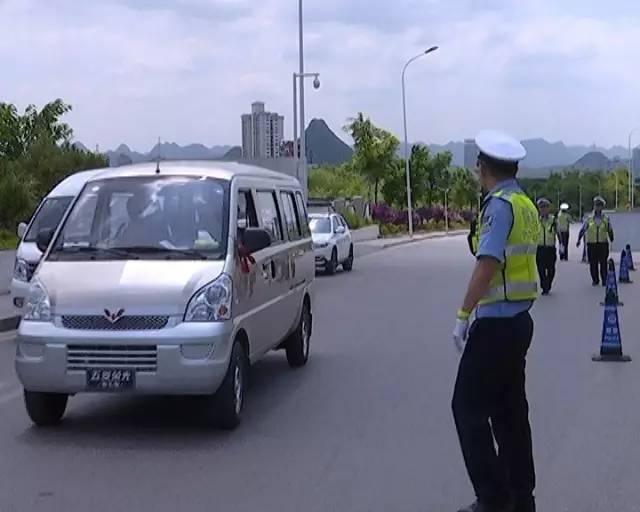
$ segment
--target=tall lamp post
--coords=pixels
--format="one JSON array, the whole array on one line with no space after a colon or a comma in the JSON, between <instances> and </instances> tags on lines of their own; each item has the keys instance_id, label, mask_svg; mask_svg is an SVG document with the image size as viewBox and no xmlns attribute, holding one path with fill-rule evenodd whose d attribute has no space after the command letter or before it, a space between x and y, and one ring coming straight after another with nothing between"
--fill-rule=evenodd
<instances>
[{"instance_id":1,"label":"tall lamp post","mask_svg":"<svg viewBox=\"0 0 640 512\"><path fill-rule=\"evenodd\" d=\"M402 72L402 89L403 111L404 128L405 150L405 168L406 176L407 198L408 216L409 238L413 237L413 227L411 185L409 157L409 150L407 124L406 103L405 73L407 68L412 62L437 50L439 46L434 46L408 60L404 66Z\"/></svg>"},{"instance_id":2,"label":"tall lamp post","mask_svg":"<svg viewBox=\"0 0 640 512\"><path fill-rule=\"evenodd\" d=\"M294 156L296 163L296 176L300 181L300 170L299 165L300 157L300 153L303 153L302 148L302 139L305 137L301 137L300 152L298 146L298 107L298 92L297 81L301 78L314 78L313 85L315 89L319 89L321 85L319 77L319 73L305 73L301 75L294 72L293 75L293 130L294 152ZM300 128L302 135L305 131L304 122ZM303 164L306 166L306 157ZM304 153L306 155L306 143ZM303 108L301 103L300 108ZM306 176L306 173L302 173Z\"/></svg>"},{"instance_id":3,"label":"tall lamp post","mask_svg":"<svg viewBox=\"0 0 640 512\"><path fill-rule=\"evenodd\" d=\"M305 100L304 79L310 77L314 77L313 85L316 90L320 87L319 75L316 73L304 73L304 47L303 14L303 0L298 0L298 8L299 50L299 72L294 75L294 113L294 147L294 153L296 157L297 174L299 179L302 178L306 196L308 193L308 176L306 150L306 141L305 130L306 126L305 117ZM296 104L297 96L295 84L297 78L299 81L300 143L300 153L298 157L297 138L297 109Z\"/></svg>"},{"instance_id":4,"label":"tall lamp post","mask_svg":"<svg viewBox=\"0 0 640 512\"><path fill-rule=\"evenodd\" d=\"M445 227L445 231L448 236L449 233L448 204L448 195L450 191L450 189L445 187L444 192L444 205Z\"/></svg>"},{"instance_id":5,"label":"tall lamp post","mask_svg":"<svg viewBox=\"0 0 640 512\"><path fill-rule=\"evenodd\" d=\"M635 194L634 185L633 157L632 148L632 137L634 133L640 129L640 127L636 127L630 131L628 139L629 162L628 166L629 176L629 208L632 210L634 206L634 198Z\"/></svg>"}]
</instances>

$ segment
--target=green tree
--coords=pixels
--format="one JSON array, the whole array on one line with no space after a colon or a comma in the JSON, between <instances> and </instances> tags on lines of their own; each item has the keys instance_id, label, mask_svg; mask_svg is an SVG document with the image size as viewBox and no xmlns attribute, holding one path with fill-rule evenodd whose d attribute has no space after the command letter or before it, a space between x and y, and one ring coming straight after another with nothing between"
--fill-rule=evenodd
<instances>
[{"instance_id":1,"label":"green tree","mask_svg":"<svg viewBox=\"0 0 640 512\"><path fill-rule=\"evenodd\" d=\"M446 152L438 153L429 158L426 171L425 194L424 199L427 205L431 206L436 202L442 201L444 190L451 187L451 178L449 173L449 169L452 159L452 154L446 150Z\"/></svg>"},{"instance_id":2,"label":"green tree","mask_svg":"<svg viewBox=\"0 0 640 512\"><path fill-rule=\"evenodd\" d=\"M15 105L0 102L0 158L14 160L27 155L33 145L42 140L46 140L55 145L68 144L72 136L72 130L68 124L60 121L60 118L71 110L71 106L65 103L60 99L56 99L43 107L39 112L35 105L28 105L23 115L18 114Z\"/></svg>"},{"instance_id":3,"label":"green tree","mask_svg":"<svg viewBox=\"0 0 640 512\"><path fill-rule=\"evenodd\" d=\"M479 185L469 170L464 168L455 168L452 172L451 201L453 205L461 209L467 208L473 208L477 207L479 189Z\"/></svg>"},{"instance_id":4,"label":"green tree","mask_svg":"<svg viewBox=\"0 0 640 512\"><path fill-rule=\"evenodd\" d=\"M59 118L71 110L70 106L58 99L46 105L40 110L31 104L21 116L13 104L0 103L0 227L13 232L16 223L29 218L39 200L45 195L58 183L69 175L82 170L108 166L108 161L104 156L76 149L70 143L73 133L71 127Z\"/></svg>"},{"instance_id":5,"label":"green tree","mask_svg":"<svg viewBox=\"0 0 640 512\"><path fill-rule=\"evenodd\" d=\"M362 175L358 173L347 163L339 166L323 166L311 169L309 176L309 197L316 198L327 198L334 199L340 197L348 197L361 196L366 197L368 194L368 186L367 182Z\"/></svg>"},{"instance_id":6,"label":"green tree","mask_svg":"<svg viewBox=\"0 0 640 512\"><path fill-rule=\"evenodd\" d=\"M344 129L353 139L355 151L352 160L352 167L367 180L374 189L373 196L374 202L378 203L378 195L381 182L392 172L397 163L396 153L399 143L398 139L389 132L377 127L361 112L356 117L349 120Z\"/></svg>"}]
</instances>

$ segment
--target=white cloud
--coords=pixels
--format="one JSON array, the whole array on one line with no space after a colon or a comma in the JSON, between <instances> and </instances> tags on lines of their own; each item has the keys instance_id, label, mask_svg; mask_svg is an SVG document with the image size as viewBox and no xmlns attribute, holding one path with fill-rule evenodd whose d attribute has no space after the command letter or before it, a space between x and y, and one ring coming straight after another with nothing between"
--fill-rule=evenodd
<instances>
[{"instance_id":1,"label":"white cloud","mask_svg":"<svg viewBox=\"0 0 640 512\"><path fill-rule=\"evenodd\" d=\"M305 0L307 70L321 72L323 86L318 92L309 87L307 98L308 117L323 117L337 131L357 111L367 112L380 124L400 134L400 72L405 59L435 43L442 49L411 66L407 76L411 138L439 142L463 138L486 126L504 127L523 137L537 136L574 142L623 143L630 128L640 122L640 99L637 94L633 66L640 47L640 6L630 1L612 0L605 6L594 0L557 2L550 0L493 0L481 3L470 0ZM0 0L0 59L3 63L0 98L23 106L61 97L75 108L69 117L78 138L87 144L112 147L123 141L145 150L159 137L179 142L236 143L240 141L240 116L255 99L265 100L268 107L291 118L291 74L297 67L296 1L275 0L108 0L97 2L63 0Z\"/></svg>"}]
</instances>

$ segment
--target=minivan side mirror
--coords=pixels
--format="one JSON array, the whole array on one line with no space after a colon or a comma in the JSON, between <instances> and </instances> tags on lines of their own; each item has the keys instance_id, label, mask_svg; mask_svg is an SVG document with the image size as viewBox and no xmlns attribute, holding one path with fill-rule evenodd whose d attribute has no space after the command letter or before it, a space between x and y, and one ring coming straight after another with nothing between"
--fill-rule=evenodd
<instances>
[{"instance_id":1,"label":"minivan side mirror","mask_svg":"<svg viewBox=\"0 0 640 512\"><path fill-rule=\"evenodd\" d=\"M337 234L342 234L346 231L344 226L337 226L335 232Z\"/></svg>"},{"instance_id":2,"label":"minivan side mirror","mask_svg":"<svg viewBox=\"0 0 640 512\"><path fill-rule=\"evenodd\" d=\"M20 222L17 227L17 234L20 240L22 240L26 234L28 226L25 222Z\"/></svg>"},{"instance_id":3,"label":"minivan side mirror","mask_svg":"<svg viewBox=\"0 0 640 512\"><path fill-rule=\"evenodd\" d=\"M267 230L259 228L247 228L244 232L242 238L242 244L249 253L254 253L269 247L271 244L271 235Z\"/></svg>"},{"instance_id":4,"label":"minivan side mirror","mask_svg":"<svg viewBox=\"0 0 640 512\"><path fill-rule=\"evenodd\" d=\"M54 229L50 228L44 228L37 233L36 240L36 245L40 252L45 253L53 237L54 233Z\"/></svg>"}]
</instances>

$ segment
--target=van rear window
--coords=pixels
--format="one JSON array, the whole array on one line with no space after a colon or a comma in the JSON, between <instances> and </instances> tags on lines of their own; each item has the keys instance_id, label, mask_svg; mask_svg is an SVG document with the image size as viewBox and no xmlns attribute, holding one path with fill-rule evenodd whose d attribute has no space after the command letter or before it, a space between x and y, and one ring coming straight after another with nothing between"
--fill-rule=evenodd
<instances>
[{"instance_id":1,"label":"van rear window","mask_svg":"<svg viewBox=\"0 0 640 512\"><path fill-rule=\"evenodd\" d=\"M37 211L25 236L24 240L27 242L35 242L38 232L44 229L55 229L59 224L63 216L73 199L73 197L57 197L45 199L42 205Z\"/></svg>"}]
</instances>

